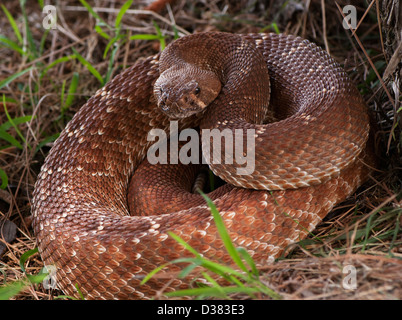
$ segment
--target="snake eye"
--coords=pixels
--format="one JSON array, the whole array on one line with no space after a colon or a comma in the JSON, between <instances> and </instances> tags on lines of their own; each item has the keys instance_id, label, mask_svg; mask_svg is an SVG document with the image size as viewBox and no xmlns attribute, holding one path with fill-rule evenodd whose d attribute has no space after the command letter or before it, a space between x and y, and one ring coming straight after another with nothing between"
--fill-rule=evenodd
<instances>
[{"instance_id":1,"label":"snake eye","mask_svg":"<svg viewBox=\"0 0 402 320\"><path fill-rule=\"evenodd\" d=\"M199 94L201 90L200 87L196 87L194 91L194 92L197 96Z\"/></svg>"}]
</instances>

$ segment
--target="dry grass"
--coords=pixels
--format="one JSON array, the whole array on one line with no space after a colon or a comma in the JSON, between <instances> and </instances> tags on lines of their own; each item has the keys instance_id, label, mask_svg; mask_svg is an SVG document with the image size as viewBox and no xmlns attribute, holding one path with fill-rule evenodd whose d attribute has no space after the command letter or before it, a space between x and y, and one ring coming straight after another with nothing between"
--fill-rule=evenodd
<instances>
[{"instance_id":1,"label":"dry grass","mask_svg":"<svg viewBox=\"0 0 402 320\"><path fill-rule=\"evenodd\" d=\"M289 299L402 299L402 234L400 226L402 221L401 194L401 112L396 112L401 106L400 71L388 69L389 78L381 79L397 45L392 39L392 27L382 25L377 21L380 14L376 1L355 1L358 19L366 15L354 33L342 27L342 16L337 6L330 1L310 0L301 5L294 1L288 1L288 6L282 6L282 1L207 1L194 1L176 0L170 7L159 12L135 11L126 13L122 21L121 34L128 37L137 34L156 34L155 22L166 37L167 42L172 40L176 32L180 35L196 32L215 30L241 33L266 31L273 32L277 28L282 32L303 36L326 48L342 65L358 86L373 113L377 125L376 136L380 165L369 181L353 196L331 213L310 238L290 248L290 256L263 270L265 281ZM79 1L57 1L58 28L46 34L42 25L43 13L37 1L28 1L26 8L26 22L18 1L9 1L4 4L15 20L21 35L21 43L4 11L0 11L0 34L27 49L21 53L0 43L1 81L26 69L32 68L6 85L0 86L0 98L6 97L8 114L13 119L29 115L33 118L6 131L21 144L21 148L0 138L0 167L8 175L8 186L0 192L0 217L14 222L18 227L17 237L0 258L0 271L8 283L25 278L19 263L22 254L35 247L35 238L30 225L30 202L35 180L41 165L56 136L79 108L101 85L89 70L75 58L52 65L58 59L73 55L75 50L93 66L102 77L109 73L113 76L140 58L153 54L160 49L160 40L146 40L120 41L103 56L109 41L95 31L96 22ZM104 21L114 27L117 14L124 1L99 0L90 2ZM60 292L48 292L38 285L28 287L14 299L49 299ZM342 266L351 264L357 269L357 290L342 289ZM43 265L38 255L33 255L26 265L26 273L37 274ZM2 102L0 108L0 125L9 122ZM143 10L149 4L137 2L131 9ZM74 99L65 105L69 88ZM111 37L115 36L114 31L101 27ZM69 86L78 77L77 88ZM340 8L349 3L338 1ZM385 32L385 39L381 35L381 27ZM40 74L51 65L45 74ZM25 28L27 22L30 34Z\"/></svg>"}]
</instances>

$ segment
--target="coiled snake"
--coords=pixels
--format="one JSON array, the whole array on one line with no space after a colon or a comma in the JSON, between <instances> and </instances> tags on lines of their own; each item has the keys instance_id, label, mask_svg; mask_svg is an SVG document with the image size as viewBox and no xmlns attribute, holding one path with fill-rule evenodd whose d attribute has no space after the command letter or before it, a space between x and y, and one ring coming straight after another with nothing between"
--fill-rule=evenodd
<instances>
[{"instance_id":1,"label":"coiled snake","mask_svg":"<svg viewBox=\"0 0 402 320\"><path fill-rule=\"evenodd\" d=\"M191 255L166 233L173 231L206 257L220 262L232 263L220 239L208 208L198 195L184 190L175 180L190 180L185 164L165 168L165 176L157 174L159 166L146 165L134 177L134 189L146 196L159 198L144 205L140 212L143 216L131 216L127 198L130 179L154 142L147 138L151 129L158 128L169 132L171 120L178 120L179 129L192 127L233 131L237 128L254 129L255 167L252 173L238 174L242 164L210 164L212 171L234 187L225 187L213 197L235 245L245 247L259 266L271 262L282 253L286 246L305 237L335 205L351 194L367 176L368 170L362 161L369 130L369 123L366 108L358 92L339 65L323 50L306 40L291 36L271 34L236 35L223 33L201 33L177 39L160 54L140 61L117 76L92 96L68 124L55 143L44 163L35 186L33 201L34 228L41 257L46 265L55 265L57 272L57 284L66 293L77 296L76 283L87 299L138 299L152 297L158 290L171 291L188 286L185 280L171 279L180 266L170 265L163 274L140 286L142 278L156 267L176 258ZM265 124L268 102L272 106L279 121ZM167 177L174 186L153 182ZM170 193L181 188L181 195ZM169 177L170 169L177 171Z\"/></svg>"}]
</instances>

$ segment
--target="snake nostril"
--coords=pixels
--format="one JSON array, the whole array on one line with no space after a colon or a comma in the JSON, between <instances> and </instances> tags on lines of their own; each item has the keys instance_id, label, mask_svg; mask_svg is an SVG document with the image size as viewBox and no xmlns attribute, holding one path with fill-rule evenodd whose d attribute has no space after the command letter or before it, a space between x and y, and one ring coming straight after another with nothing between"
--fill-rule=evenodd
<instances>
[{"instance_id":1,"label":"snake nostril","mask_svg":"<svg viewBox=\"0 0 402 320\"><path fill-rule=\"evenodd\" d=\"M159 104L158 102L159 107L160 107L165 110L166 107L167 109L166 103L168 99L168 95L164 92L160 95L159 100Z\"/></svg>"},{"instance_id":2,"label":"snake nostril","mask_svg":"<svg viewBox=\"0 0 402 320\"><path fill-rule=\"evenodd\" d=\"M166 99L162 100L159 104L159 108L160 106L161 110L165 111L169 110L169 108L167 104L165 103Z\"/></svg>"}]
</instances>

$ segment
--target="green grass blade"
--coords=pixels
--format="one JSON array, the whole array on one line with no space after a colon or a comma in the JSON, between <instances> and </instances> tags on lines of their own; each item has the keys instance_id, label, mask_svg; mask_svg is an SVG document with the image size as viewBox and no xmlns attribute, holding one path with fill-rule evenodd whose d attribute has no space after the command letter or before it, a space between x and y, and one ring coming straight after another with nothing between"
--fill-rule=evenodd
<instances>
[{"instance_id":1,"label":"green grass blade","mask_svg":"<svg viewBox=\"0 0 402 320\"><path fill-rule=\"evenodd\" d=\"M59 58L55 60L51 63L46 66L42 71L40 75L40 79L46 74L48 70L52 68L56 65L60 63L62 63L76 58L76 55L74 54L72 55L66 56Z\"/></svg>"},{"instance_id":2,"label":"green grass blade","mask_svg":"<svg viewBox=\"0 0 402 320\"><path fill-rule=\"evenodd\" d=\"M26 2L26 0L20 0L20 5L24 20L25 34L27 41L29 49L30 50L25 53L28 53L30 61L31 60L38 58L38 53L32 33L29 27L28 19L28 15L27 15L25 6Z\"/></svg>"},{"instance_id":3,"label":"green grass blade","mask_svg":"<svg viewBox=\"0 0 402 320\"><path fill-rule=\"evenodd\" d=\"M7 187L8 183L8 177L6 173L3 169L0 168L0 178L1 182L0 189L5 189Z\"/></svg>"},{"instance_id":4,"label":"green grass blade","mask_svg":"<svg viewBox=\"0 0 402 320\"><path fill-rule=\"evenodd\" d=\"M44 33L43 31L43 37L42 35L39 47L39 52L40 56L43 56L44 52L45 45L47 37L49 34L51 29L49 28L50 29L45 29Z\"/></svg>"},{"instance_id":5,"label":"green grass blade","mask_svg":"<svg viewBox=\"0 0 402 320\"><path fill-rule=\"evenodd\" d=\"M378 223L377 221L376 223L377 215L378 211L369 216L365 229L365 235L363 241L363 245L361 250L363 253L366 249L366 246L369 242L370 244L370 238L369 236L371 232Z\"/></svg>"},{"instance_id":6,"label":"green grass blade","mask_svg":"<svg viewBox=\"0 0 402 320\"><path fill-rule=\"evenodd\" d=\"M125 2L119 12L115 21L115 27L116 29L120 27L121 21L123 17L126 12L130 7L133 1L134 0L129 0Z\"/></svg>"},{"instance_id":7,"label":"green grass blade","mask_svg":"<svg viewBox=\"0 0 402 320\"><path fill-rule=\"evenodd\" d=\"M140 285L144 284L157 273L163 269L167 266L171 264L182 263L193 263L194 258L179 258L164 264L156 268L147 274L141 282Z\"/></svg>"},{"instance_id":8,"label":"green grass blade","mask_svg":"<svg viewBox=\"0 0 402 320\"><path fill-rule=\"evenodd\" d=\"M26 252L21 256L20 260L20 264L21 268L27 277L10 283L5 283L0 289L0 300L7 300L18 294L20 292L27 286L31 284L37 284L41 282L49 275L41 270L38 275L30 275L26 274L25 268L24 266L27 259L39 250L36 248Z\"/></svg>"},{"instance_id":9,"label":"green grass blade","mask_svg":"<svg viewBox=\"0 0 402 320\"><path fill-rule=\"evenodd\" d=\"M220 293L220 294L224 299L228 299L228 297L221 285L220 285L210 276L205 272L202 273L202 274L205 279L211 284L211 287L215 288L218 293Z\"/></svg>"},{"instance_id":10,"label":"green grass blade","mask_svg":"<svg viewBox=\"0 0 402 320\"><path fill-rule=\"evenodd\" d=\"M172 232L169 231L168 234L179 243L187 250L192 253L198 258L202 258L200 254L186 242L180 237Z\"/></svg>"},{"instance_id":11,"label":"green grass blade","mask_svg":"<svg viewBox=\"0 0 402 320\"><path fill-rule=\"evenodd\" d=\"M232 259L243 271L248 272L248 270L242 261L238 252L234 246L229 234L228 233L223 220L212 200L207 197L203 192L200 192L202 196L203 196L207 203L210 208L212 214L220 236L224 244L226 249L230 255Z\"/></svg>"},{"instance_id":12,"label":"green grass blade","mask_svg":"<svg viewBox=\"0 0 402 320\"><path fill-rule=\"evenodd\" d=\"M160 50L163 51L166 46L165 37L164 37L160 28L154 20L153 23L153 24L156 30L157 34L159 38L158 38L160 42Z\"/></svg>"},{"instance_id":13,"label":"green grass blade","mask_svg":"<svg viewBox=\"0 0 402 320\"><path fill-rule=\"evenodd\" d=\"M260 30L259 32L266 32L266 30L273 29L276 34L280 34L280 31L278 26L277 23L274 22L265 27Z\"/></svg>"},{"instance_id":14,"label":"green grass blade","mask_svg":"<svg viewBox=\"0 0 402 320\"><path fill-rule=\"evenodd\" d=\"M21 270L26 274L25 265L26 262L30 257L38 252L38 247L35 248L30 250L29 250L25 252L21 255L19 263L20 265Z\"/></svg>"},{"instance_id":15,"label":"green grass blade","mask_svg":"<svg viewBox=\"0 0 402 320\"><path fill-rule=\"evenodd\" d=\"M26 275L29 281L34 284L40 283L49 275L46 273L40 273L42 274L34 275Z\"/></svg>"},{"instance_id":16,"label":"green grass blade","mask_svg":"<svg viewBox=\"0 0 402 320\"><path fill-rule=\"evenodd\" d=\"M3 104L4 110L8 119L8 120L14 128L20 138L24 143L25 145L26 141L24 137L19 129L12 118L10 116L8 112L5 100L5 96L3 93ZM26 145L30 148L31 148L30 145Z\"/></svg>"},{"instance_id":17,"label":"green grass blade","mask_svg":"<svg viewBox=\"0 0 402 320\"><path fill-rule=\"evenodd\" d=\"M5 102L10 103L17 104L19 103L16 99L12 98L6 96L5 98Z\"/></svg>"},{"instance_id":18,"label":"green grass blade","mask_svg":"<svg viewBox=\"0 0 402 320\"><path fill-rule=\"evenodd\" d=\"M195 258L191 258L189 265L182 269L178 276L180 278L185 278L189 275L190 275L193 270L197 267L201 266L203 261L202 259Z\"/></svg>"},{"instance_id":19,"label":"green grass blade","mask_svg":"<svg viewBox=\"0 0 402 320\"><path fill-rule=\"evenodd\" d=\"M15 34L18 40L19 44L21 44L23 43L23 39L20 32L15 20L14 19L10 13L4 5L2 4L1 6L9 21L11 26L12 27Z\"/></svg>"},{"instance_id":20,"label":"green grass blade","mask_svg":"<svg viewBox=\"0 0 402 320\"><path fill-rule=\"evenodd\" d=\"M107 26L110 29L112 29L111 26L110 26L99 16L85 0L80 0L81 4L86 7L86 8L91 15L103 25Z\"/></svg>"},{"instance_id":21,"label":"green grass blade","mask_svg":"<svg viewBox=\"0 0 402 320\"><path fill-rule=\"evenodd\" d=\"M98 71L83 57L73 48L72 47L73 52L74 52L77 59L91 72L93 76L95 76L101 84L102 85L104 85L104 81L102 77Z\"/></svg>"},{"instance_id":22,"label":"green grass blade","mask_svg":"<svg viewBox=\"0 0 402 320\"><path fill-rule=\"evenodd\" d=\"M39 274L41 275L27 275L27 279L24 279L13 282L9 284L6 284L4 287L0 288L0 300L8 300L23 290L24 288L32 283L39 283L43 281L46 277L48 275L44 274Z\"/></svg>"},{"instance_id":23,"label":"green grass blade","mask_svg":"<svg viewBox=\"0 0 402 320\"><path fill-rule=\"evenodd\" d=\"M6 86L14 80L19 77L26 73L32 69L33 69L33 66L31 66L21 71L16 73L1 81L0 82L0 89L1 89Z\"/></svg>"},{"instance_id":24,"label":"green grass blade","mask_svg":"<svg viewBox=\"0 0 402 320\"><path fill-rule=\"evenodd\" d=\"M202 266L206 268L212 272L219 275L224 278L230 282L238 283L234 277L241 278L239 279L247 280L247 278L244 273L239 272L232 268L209 260L204 259Z\"/></svg>"},{"instance_id":25,"label":"green grass blade","mask_svg":"<svg viewBox=\"0 0 402 320\"><path fill-rule=\"evenodd\" d=\"M61 90L61 95L60 100L63 105L63 101L65 100L65 91L66 81L68 80L63 80ZM61 106L61 115L60 117L64 116L63 115L63 106Z\"/></svg>"},{"instance_id":26,"label":"green grass blade","mask_svg":"<svg viewBox=\"0 0 402 320\"><path fill-rule=\"evenodd\" d=\"M19 293L27 284L26 281L20 280L9 284L7 284L3 287L0 288L0 300L8 300Z\"/></svg>"},{"instance_id":27,"label":"green grass blade","mask_svg":"<svg viewBox=\"0 0 402 320\"><path fill-rule=\"evenodd\" d=\"M114 58L114 56L119 46L118 44L118 40L122 39L120 35L116 35L118 36L112 38L108 43L104 51L103 58L104 59L106 59L107 54L110 49L114 44L115 46L115 47L112 51L113 60ZM108 72L110 71L111 65L112 63L113 65L114 60L113 61L109 60L109 65ZM105 84L107 81L109 80L105 80ZM108 78L107 76L105 79Z\"/></svg>"},{"instance_id":28,"label":"green grass blade","mask_svg":"<svg viewBox=\"0 0 402 320\"><path fill-rule=\"evenodd\" d=\"M78 299L72 296L66 295L57 295L59 296L55 296L54 299L57 300L65 299L66 300L80 300L80 299ZM85 300L86 299L82 299L81 300Z\"/></svg>"},{"instance_id":29,"label":"green grass blade","mask_svg":"<svg viewBox=\"0 0 402 320\"><path fill-rule=\"evenodd\" d=\"M76 72L74 72L73 75L69 88L66 99L63 105L61 112L63 113L68 110L68 109L72 104L74 100L76 91L78 85L79 79L79 74Z\"/></svg>"},{"instance_id":30,"label":"green grass blade","mask_svg":"<svg viewBox=\"0 0 402 320\"><path fill-rule=\"evenodd\" d=\"M130 35L129 40L159 40L160 38L160 36L159 35L147 34L137 34L132 36L131 37Z\"/></svg>"},{"instance_id":31,"label":"green grass blade","mask_svg":"<svg viewBox=\"0 0 402 320\"><path fill-rule=\"evenodd\" d=\"M32 117L31 115L27 116L19 117L13 119L14 124L17 125L31 121ZM0 125L0 130L4 130L5 131L12 127L13 125L9 122L7 122Z\"/></svg>"},{"instance_id":32,"label":"green grass blade","mask_svg":"<svg viewBox=\"0 0 402 320\"><path fill-rule=\"evenodd\" d=\"M52 142L56 140L59 137L60 133L55 133L55 134L48 136L42 141L39 143L35 150L35 154L45 145L50 142Z\"/></svg>"},{"instance_id":33,"label":"green grass blade","mask_svg":"<svg viewBox=\"0 0 402 320\"><path fill-rule=\"evenodd\" d=\"M2 130L0 130L0 139L4 140L8 142L15 147L21 150L23 149L23 147L18 140L17 140L12 136L8 133Z\"/></svg>"},{"instance_id":34,"label":"green grass blade","mask_svg":"<svg viewBox=\"0 0 402 320\"><path fill-rule=\"evenodd\" d=\"M156 268L147 274L142 281L141 284L144 284L157 273L163 269L170 264L187 263L189 264L189 266L185 268L180 272L179 277L183 278L189 275L189 274L195 267L200 266L204 266L206 259L200 258L179 258L164 264ZM185 240L183 240L179 237L180 242Z\"/></svg>"},{"instance_id":35,"label":"green grass blade","mask_svg":"<svg viewBox=\"0 0 402 320\"><path fill-rule=\"evenodd\" d=\"M167 263L165 264L164 264L156 268L147 274L141 282L140 284L142 285L144 284L157 273L167 266L168 265L171 263Z\"/></svg>"},{"instance_id":36,"label":"green grass blade","mask_svg":"<svg viewBox=\"0 0 402 320\"><path fill-rule=\"evenodd\" d=\"M95 30L99 35L108 40L110 39L110 36L106 33L105 33L101 27L102 26L96 25L95 28Z\"/></svg>"},{"instance_id":37,"label":"green grass blade","mask_svg":"<svg viewBox=\"0 0 402 320\"><path fill-rule=\"evenodd\" d=\"M84 294L82 293L81 289L80 289L78 284L75 284L76 289L79 295L81 300L85 300Z\"/></svg>"},{"instance_id":38,"label":"green grass blade","mask_svg":"<svg viewBox=\"0 0 402 320\"><path fill-rule=\"evenodd\" d=\"M210 297L215 297L222 298L222 290L225 296L229 294L236 293L244 293L250 295L260 292L258 288L243 287L231 286L226 287L221 287L221 289L216 287L210 287L194 288L175 291L173 292L165 293L165 295L169 297L192 296L201 296L199 295Z\"/></svg>"},{"instance_id":39,"label":"green grass blade","mask_svg":"<svg viewBox=\"0 0 402 320\"><path fill-rule=\"evenodd\" d=\"M178 29L177 28L176 24L173 24L172 27L174 34L174 40L176 40L180 38Z\"/></svg>"},{"instance_id":40,"label":"green grass blade","mask_svg":"<svg viewBox=\"0 0 402 320\"><path fill-rule=\"evenodd\" d=\"M199 253L186 242L181 238L172 232L168 232L169 235L173 238L179 243L184 246L185 249L192 253L196 256L196 259L200 259L201 263L201 266L202 266L219 275L225 277L229 274L231 274L235 275L239 277L243 277L243 274L227 266L222 265L206 259L202 257ZM177 259L173 262L177 263ZM199 265L200 263L198 262L195 264Z\"/></svg>"},{"instance_id":41,"label":"green grass blade","mask_svg":"<svg viewBox=\"0 0 402 320\"><path fill-rule=\"evenodd\" d=\"M105 83L107 83L111 77L113 69L113 67L115 60L115 56L119 48L118 44L112 51L109 61L108 68L108 70L105 77Z\"/></svg>"},{"instance_id":42,"label":"green grass blade","mask_svg":"<svg viewBox=\"0 0 402 320\"><path fill-rule=\"evenodd\" d=\"M259 276L259 273L254 262L254 261L246 249L241 247L239 247L236 249L242 257L247 263L250 267L253 275L257 277Z\"/></svg>"},{"instance_id":43,"label":"green grass blade","mask_svg":"<svg viewBox=\"0 0 402 320\"><path fill-rule=\"evenodd\" d=\"M22 49L18 44L13 41L2 35L0 35L0 43L3 43L4 46L17 52L21 55L24 55L25 51L24 53L23 47Z\"/></svg>"}]
</instances>

